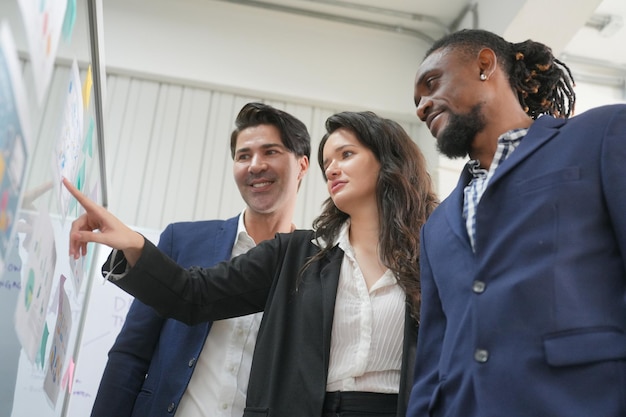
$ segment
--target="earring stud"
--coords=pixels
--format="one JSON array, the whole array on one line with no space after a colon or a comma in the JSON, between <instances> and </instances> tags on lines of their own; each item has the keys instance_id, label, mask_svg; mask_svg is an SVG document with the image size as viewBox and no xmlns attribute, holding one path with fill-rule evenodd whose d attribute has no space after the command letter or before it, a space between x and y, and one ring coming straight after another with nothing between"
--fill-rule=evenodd
<instances>
[{"instance_id":1,"label":"earring stud","mask_svg":"<svg viewBox=\"0 0 626 417\"><path fill-rule=\"evenodd\" d=\"M480 80L482 81L486 81L487 79L487 78L486 74L482 73L480 75Z\"/></svg>"}]
</instances>

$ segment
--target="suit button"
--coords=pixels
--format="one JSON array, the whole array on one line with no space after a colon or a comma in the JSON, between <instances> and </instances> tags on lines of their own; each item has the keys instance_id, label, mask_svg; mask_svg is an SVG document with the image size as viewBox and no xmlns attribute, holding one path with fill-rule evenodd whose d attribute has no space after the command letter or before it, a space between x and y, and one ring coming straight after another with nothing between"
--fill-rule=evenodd
<instances>
[{"instance_id":1,"label":"suit button","mask_svg":"<svg viewBox=\"0 0 626 417\"><path fill-rule=\"evenodd\" d=\"M189 360L188 365L190 368L193 367L196 361L196 358L193 358Z\"/></svg>"},{"instance_id":2,"label":"suit button","mask_svg":"<svg viewBox=\"0 0 626 417\"><path fill-rule=\"evenodd\" d=\"M485 282L477 280L473 282L472 289L474 293L480 294L484 292L486 287L486 286Z\"/></svg>"},{"instance_id":3,"label":"suit button","mask_svg":"<svg viewBox=\"0 0 626 417\"><path fill-rule=\"evenodd\" d=\"M175 407L175 403L173 402L171 403L170 403L167 409L168 413L172 413L174 411Z\"/></svg>"},{"instance_id":4,"label":"suit button","mask_svg":"<svg viewBox=\"0 0 626 417\"><path fill-rule=\"evenodd\" d=\"M485 363L488 361L489 353L487 350L481 349L476 349L474 354L474 358L477 362L481 363Z\"/></svg>"}]
</instances>

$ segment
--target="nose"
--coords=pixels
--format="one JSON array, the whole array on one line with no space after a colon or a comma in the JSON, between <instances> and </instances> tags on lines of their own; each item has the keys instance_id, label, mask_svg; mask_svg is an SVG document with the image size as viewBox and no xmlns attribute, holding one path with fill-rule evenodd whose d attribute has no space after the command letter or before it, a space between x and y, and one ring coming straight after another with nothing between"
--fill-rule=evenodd
<instances>
[{"instance_id":1,"label":"nose","mask_svg":"<svg viewBox=\"0 0 626 417\"><path fill-rule=\"evenodd\" d=\"M425 122L432 108L433 103L430 97L425 97L421 96L417 104L416 113L419 119L423 122Z\"/></svg>"},{"instance_id":2,"label":"nose","mask_svg":"<svg viewBox=\"0 0 626 417\"><path fill-rule=\"evenodd\" d=\"M263 155L255 155L251 158L250 163L248 169L250 172L255 173L261 172L267 169L267 164L265 160L262 156Z\"/></svg>"},{"instance_id":3,"label":"nose","mask_svg":"<svg viewBox=\"0 0 626 417\"><path fill-rule=\"evenodd\" d=\"M340 172L340 170L338 166L335 161L333 161L326 167L325 171L325 175L327 179L329 179L334 178L338 176Z\"/></svg>"}]
</instances>

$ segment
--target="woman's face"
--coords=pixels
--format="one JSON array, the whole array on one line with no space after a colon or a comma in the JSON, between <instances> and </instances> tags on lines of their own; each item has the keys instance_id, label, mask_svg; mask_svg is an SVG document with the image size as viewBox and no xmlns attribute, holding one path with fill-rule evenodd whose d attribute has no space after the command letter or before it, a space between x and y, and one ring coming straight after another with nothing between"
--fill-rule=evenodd
<instances>
[{"instance_id":1,"label":"woman's face","mask_svg":"<svg viewBox=\"0 0 626 417\"><path fill-rule=\"evenodd\" d=\"M380 164L372 151L361 143L353 132L347 129L341 128L332 133L328 138L323 148L323 165L329 193L336 206L342 211L350 215L354 214L356 210L376 207L376 186L380 169Z\"/></svg>"}]
</instances>

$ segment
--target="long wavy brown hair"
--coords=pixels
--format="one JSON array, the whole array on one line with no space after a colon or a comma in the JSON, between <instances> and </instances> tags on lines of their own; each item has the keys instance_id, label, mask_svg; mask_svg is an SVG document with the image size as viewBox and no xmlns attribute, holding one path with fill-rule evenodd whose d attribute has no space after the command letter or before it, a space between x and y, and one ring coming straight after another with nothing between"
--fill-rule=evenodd
<instances>
[{"instance_id":1,"label":"long wavy brown hair","mask_svg":"<svg viewBox=\"0 0 626 417\"><path fill-rule=\"evenodd\" d=\"M318 148L318 162L325 180L323 161L323 150L329 136L339 128L350 130L356 136L360 143L372 151L380 164L376 193L379 216L379 242L381 262L395 274L401 288L405 291L414 318L418 321L420 301L419 238L420 229L438 202L426 165L424 156L416 144L399 124L393 120L382 118L371 112L342 112L329 117L326 122L326 132ZM312 222L316 237L328 243L334 242L349 215L338 209L330 197L324 202L322 213ZM329 243L320 252L307 262L305 267L321 258L333 248Z\"/></svg>"}]
</instances>

